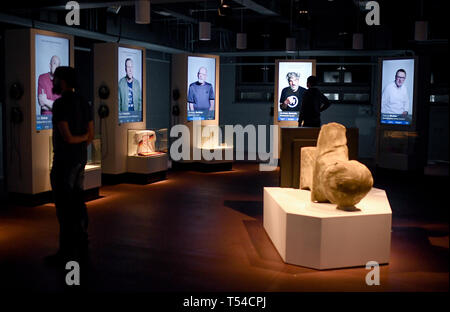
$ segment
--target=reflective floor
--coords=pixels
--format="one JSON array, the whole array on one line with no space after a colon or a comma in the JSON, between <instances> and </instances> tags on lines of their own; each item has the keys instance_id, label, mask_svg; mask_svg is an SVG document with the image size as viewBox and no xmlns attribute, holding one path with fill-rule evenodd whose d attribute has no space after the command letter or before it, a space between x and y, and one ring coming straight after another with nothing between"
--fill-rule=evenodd
<instances>
[{"instance_id":1,"label":"reflective floor","mask_svg":"<svg viewBox=\"0 0 450 312\"><path fill-rule=\"evenodd\" d=\"M100 198L89 202L90 228L90 253L88 262L81 267L81 286L84 290L104 292L191 291L250 291L291 292L314 291L449 291L449 239L448 206L445 199L448 192L448 176L404 174L388 170L372 169L376 187L386 189L393 213L391 260L389 264L380 266L380 286L367 286L364 280L368 271L364 267L319 271L283 263L262 226L263 202L263 186L278 186L279 171L259 172L257 164L235 163L232 171L213 173L186 171L170 171L167 180L147 185L120 184L101 187ZM2 204L0 212L0 290L47 292L64 291L65 271L44 266L43 258L57 250L58 225L53 204L29 207Z\"/></svg>"}]
</instances>

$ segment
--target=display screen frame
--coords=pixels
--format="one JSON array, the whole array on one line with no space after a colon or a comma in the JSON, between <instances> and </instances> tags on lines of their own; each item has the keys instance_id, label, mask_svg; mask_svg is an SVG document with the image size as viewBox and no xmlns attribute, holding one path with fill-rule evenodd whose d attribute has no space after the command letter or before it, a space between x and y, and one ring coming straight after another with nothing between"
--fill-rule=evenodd
<instances>
[{"instance_id":1,"label":"display screen frame","mask_svg":"<svg viewBox=\"0 0 450 312\"><path fill-rule=\"evenodd\" d=\"M414 130L416 126L417 114L417 98L418 76L418 68L419 68L417 56L402 56L398 57L380 57L378 62L379 70L379 80L377 96L378 97L377 104L377 126L386 130ZM382 107L383 80L383 69L384 61L394 61L396 60L413 60L414 62L413 69L414 67L413 82L412 100L411 105L412 111L411 122L408 124L402 124L382 123L382 115L381 111ZM407 75L408 78L408 72Z\"/></svg>"},{"instance_id":2,"label":"display screen frame","mask_svg":"<svg viewBox=\"0 0 450 312\"><path fill-rule=\"evenodd\" d=\"M145 54L145 48L121 44L117 46L117 77L116 81L117 85L117 116L118 124L140 123L144 122L145 115L146 97L145 86L146 81ZM131 113L121 111L120 94L120 80L126 77L125 68L125 61L129 58L131 58L133 62L133 77L139 82L140 94L140 110ZM140 58L140 66L135 64ZM140 114L132 114L136 112L140 112ZM136 68L139 69L136 74ZM140 54L139 57L136 53Z\"/></svg>"},{"instance_id":3,"label":"display screen frame","mask_svg":"<svg viewBox=\"0 0 450 312\"><path fill-rule=\"evenodd\" d=\"M300 73L300 81L299 86L306 88L306 79L311 75L316 76L316 59L291 59L287 60L281 59L276 59L275 62L275 68L274 91L274 121L277 125L280 123L287 126L289 125L296 126L298 125L298 119L299 111L296 116L296 120L280 119L280 99L281 93L284 88L289 87L289 84L286 79L286 74L290 71L283 70L283 73L280 72L280 63L297 63L300 65L307 63L311 65L311 71L306 73L304 71ZM301 101L299 101L298 105L301 105ZM293 72L297 72L294 68Z\"/></svg>"},{"instance_id":4,"label":"display screen frame","mask_svg":"<svg viewBox=\"0 0 450 312\"><path fill-rule=\"evenodd\" d=\"M219 62L219 56L214 55L196 54L186 54L186 87L186 121L189 122L197 121L208 122L216 121L218 119L219 97L219 69L220 71ZM198 76L198 72L201 67L206 67L207 71L207 78L204 80L208 83L211 84L213 89L214 95L214 108L213 112L208 119L202 118L203 117L190 116L189 99L190 86L197 81ZM197 60L202 58L209 59L211 64L200 64L199 60ZM196 60L196 62L190 62L191 58ZM211 74L212 68L213 68L215 73ZM214 81L210 80L213 76Z\"/></svg>"},{"instance_id":5,"label":"display screen frame","mask_svg":"<svg viewBox=\"0 0 450 312\"><path fill-rule=\"evenodd\" d=\"M53 55L49 58L47 54L45 60L42 56L40 63L37 59L42 52L42 49L37 49L38 36L48 37L48 40L52 39L67 40L68 46L64 49L67 49L67 57L61 57L65 60L61 62L60 66L69 66L74 67L74 54L73 50L74 42L73 36L49 31L35 29L31 29L30 32L31 64L32 88L31 96L32 116L32 129L39 133L41 132L52 131L52 122L51 113L47 116L46 120L42 120L41 109L39 103L38 94L39 76L46 73L42 69L46 67L49 71L50 59Z\"/></svg>"}]
</instances>

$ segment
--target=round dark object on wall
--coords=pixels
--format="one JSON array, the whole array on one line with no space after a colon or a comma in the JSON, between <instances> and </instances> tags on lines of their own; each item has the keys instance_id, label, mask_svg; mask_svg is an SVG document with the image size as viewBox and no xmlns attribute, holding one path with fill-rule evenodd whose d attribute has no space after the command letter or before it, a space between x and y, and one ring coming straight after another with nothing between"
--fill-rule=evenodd
<instances>
[{"instance_id":1,"label":"round dark object on wall","mask_svg":"<svg viewBox=\"0 0 450 312\"><path fill-rule=\"evenodd\" d=\"M172 92L172 96L174 101L177 101L180 97L180 91L178 89L174 89Z\"/></svg>"},{"instance_id":2,"label":"round dark object on wall","mask_svg":"<svg viewBox=\"0 0 450 312\"><path fill-rule=\"evenodd\" d=\"M108 99L110 94L110 90L109 90L108 86L104 85L101 85L99 88L98 93L99 97L104 100Z\"/></svg>"},{"instance_id":3,"label":"round dark object on wall","mask_svg":"<svg viewBox=\"0 0 450 312\"><path fill-rule=\"evenodd\" d=\"M12 107L11 110L11 114L10 119L11 117L11 122L15 124L19 124L19 123L23 122L24 118L22 110L18 107Z\"/></svg>"},{"instance_id":4,"label":"round dark object on wall","mask_svg":"<svg viewBox=\"0 0 450 312\"><path fill-rule=\"evenodd\" d=\"M11 85L9 94L12 99L17 100L21 100L19 99L23 96L24 92L23 88L20 83L16 82Z\"/></svg>"},{"instance_id":5,"label":"round dark object on wall","mask_svg":"<svg viewBox=\"0 0 450 312\"><path fill-rule=\"evenodd\" d=\"M99 107L98 112L99 117L103 119L104 118L108 117L109 115L109 107L107 105L103 104L102 103Z\"/></svg>"},{"instance_id":6,"label":"round dark object on wall","mask_svg":"<svg viewBox=\"0 0 450 312\"><path fill-rule=\"evenodd\" d=\"M172 115L177 116L181 115L180 114L180 110L178 105L174 105L172 108Z\"/></svg>"}]
</instances>

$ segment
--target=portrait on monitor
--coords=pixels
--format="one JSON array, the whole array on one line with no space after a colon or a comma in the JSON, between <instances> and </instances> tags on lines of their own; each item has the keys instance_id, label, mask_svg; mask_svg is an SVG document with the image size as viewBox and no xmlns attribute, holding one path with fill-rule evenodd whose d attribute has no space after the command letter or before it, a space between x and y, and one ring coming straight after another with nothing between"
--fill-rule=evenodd
<instances>
[{"instance_id":1,"label":"portrait on monitor","mask_svg":"<svg viewBox=\"0 0 450 312\"><path fill-rule=\"evenodd\" d=\"M380 123L382 124L401 125L411 125L413 116L414 89L415 69L415 61L414 57L409 59L389 59L382 60L381 91L381 108Z\"/></svg>"},{"instance_id":2,"label":"portrait on monitor","mask_svg":"<svg viewBox=\"0 0 450 312\"><path fill-rule=\"evenodd\" d=\"M212 57L204 57L188 56L188 68L187 91L187 121L198 120L215 120L216 99L215 94L216 60Z\"/></svg>"},{"instance_id":3,"label":"portrait on monitor","mask_svg":"<svg viewBox=\"0 0 450 312\"><path fill-rule=\"evenodd\" d=\"M306 84L307 78L313 74L313 62L288 62L278 61L278 77L275 88L278 90L277 108L278 112L278 121L298 121L299 113L302 101L303 95L306 90Z\"/></svg>"},{"instance_id":4,"label":"portrait on monitor","mask_svg":"<svg viewBox=\"0 0 450 312\"><path fill-rule=\"evenodd\" d=\"M122 47L118 47L118 103L119 123L124 123L143 122L143 98L142 71L143 73L142 64L142 50Z\"/></svg>"},{"instance_id":5,"label":"portrait on monitor","mask_svg":"<svg viewBox=\"0 0 450 312\"><path fill-rule=\"evenodd\" d=\"M60 97L60 95L53 93L53 76L57 66L70 66L70 41L66 38L36 34L35 37L35 79L36 97L35 101L36 111L36 130L44 130L52 128L52 110L54 101Z\"/></svg>"}]
</instances>

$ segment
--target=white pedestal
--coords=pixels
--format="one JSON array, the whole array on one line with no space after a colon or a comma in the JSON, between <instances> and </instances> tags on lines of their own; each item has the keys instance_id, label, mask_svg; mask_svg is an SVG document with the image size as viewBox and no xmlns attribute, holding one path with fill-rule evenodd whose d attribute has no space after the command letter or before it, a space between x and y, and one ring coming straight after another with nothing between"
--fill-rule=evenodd
<instances>
[{"instance_id":1,"label":"white pedestal","mask_svg":"<svg viewBox=\"0 0 450 312\"><path fill-rule=\"evenodd\" d=\"M168 154L166 153L150 156L127 156L127 173L147 174L164 171L167 171L168 167Z\"/></svg>"},{"instance_id":2,"label":"white pedestal","mask_svg":"<svg viewBox=\"0 0 450 312\"><path fill-rule=\"evenodd\" d=\"M101 166L97 165L86 165L85 167L84 180L84 185L83 189L86 190L94 189L95 188L99 188L101 185L101 176L102 172L101 170Z\"/></svg>"},{"instance_id":3,"label":"white pedestal","mask_svg":"<svg viewBox=\"0 0 450 312\"><path fill-rule=\"evenodd\" d=\"M338 211L335 204L321 203L313 203L310 199L310 191L287 188L264 187L264 228L283 260L288 263L318 269L327 269L360 266L365 266L368 261L376 261L380 264L388 263L390 254L391 228L392 214L386 194L384 190L373 188L361 202L355 206L362 211L354 212Z\"/></svg>"},{"instance_id":4,"label":"white pedestal","mask_svg":"<svg viewBox=\"0 0 450 312\"><path fill-rule=\"evenodd\" d=\"M216 145L218 146L208 147L202 147L200 148L194 147L194 155L196 153L201 156L201 160L198 162L202 163L219 164L229 163L233 163L233 159L231 159L227 160L227 154L230 154L234 159L233 150L233 146L224 146ZM217 157L218 159L214 158L210 160L204 158L203 156L205 153L209 153L212 155L221 155L221 157Z\"/></svg>"}]
</instances>

